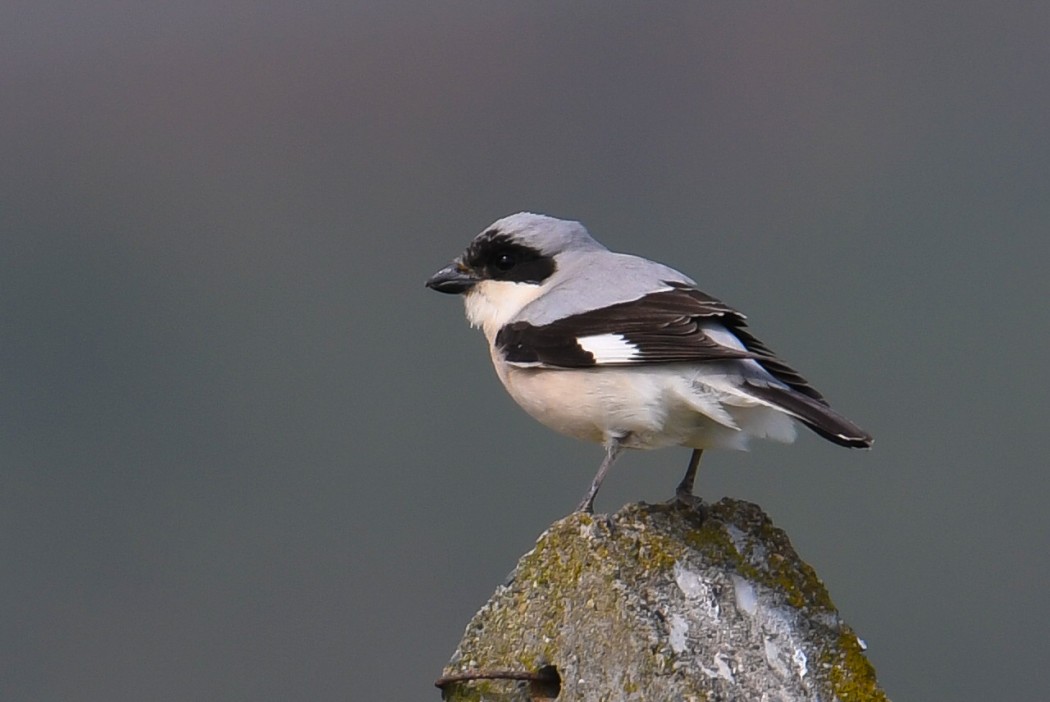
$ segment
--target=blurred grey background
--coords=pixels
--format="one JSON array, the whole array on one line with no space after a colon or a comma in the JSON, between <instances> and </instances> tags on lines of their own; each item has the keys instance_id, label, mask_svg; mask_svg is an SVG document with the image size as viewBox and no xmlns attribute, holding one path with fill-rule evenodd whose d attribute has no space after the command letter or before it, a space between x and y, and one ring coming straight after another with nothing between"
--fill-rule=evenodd
<instances>
[{"instance_id":1,"label":"blurred grey background","mask_svg":"<svg viewBox=\"0 0 1050 702\"><path fill-rule=\"evenodd\" d=\"M1046 442L1050 188L1050 5L1043 3L572 3L3 2L0 12L0 690L2 700L439 700L433 684L471 616L545 527L577 504L602 452L548 432L511 403L491 371L481 335L466 326L459 301L424 290L423 281L495 218L525 209L581 220L607 245L671 263L750 316L754 330L878 439L873 452L846 452L804 431L797 444L706 456L699 491L759 502L823 577L837 606L865 640L884 687L895 700L1032 699L1045 694L1050 562ZM689 454L682 449L625 456L604 486L597 510L669 497Z\"/></svg>"}]
</instances>

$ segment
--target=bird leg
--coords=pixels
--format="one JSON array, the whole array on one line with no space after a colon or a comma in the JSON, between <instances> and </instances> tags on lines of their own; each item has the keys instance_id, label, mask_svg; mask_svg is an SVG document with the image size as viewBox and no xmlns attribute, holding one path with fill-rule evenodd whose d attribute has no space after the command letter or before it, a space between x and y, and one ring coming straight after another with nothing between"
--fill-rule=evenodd
<instances>
[{"instance_id":1,"label":"bird leg","mask_svg":"<svg viewBox=\"0 0 1050 702\"><path fill-rule=\"evenodd\" d=\"M675 491L675 500L680 503L688 507L695 507L700 503L700 499L693 495L693 488L696 476L703 451L702 449L693 449L688 466L687 470L681 481Z\"/></svg>"},{"instance_id":2,"label":"bird leg","mask_svg":"<svg viewBox=\"0 0 1050 702\"><path fill-rule=\"evenodd\" d=\"M606 455L593 479L590 489L576 508L575 512L584 512L589 513L593 512L593 503L597 492L606 475L613 464L623 450L622 440L626 437L612 437L607 440L605 445L606 451Z\"/></svg>"}]
</instances>

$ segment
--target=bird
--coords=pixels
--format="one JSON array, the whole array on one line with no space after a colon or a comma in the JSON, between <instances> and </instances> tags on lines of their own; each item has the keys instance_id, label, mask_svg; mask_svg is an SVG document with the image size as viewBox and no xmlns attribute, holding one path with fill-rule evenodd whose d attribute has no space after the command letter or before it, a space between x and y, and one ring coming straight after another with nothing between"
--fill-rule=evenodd
<instances>
[{"instance_id":1,"label":"bird","mask_svg":"<svg viewBox=\"0 0 1050 702\"><path fill-rule=\"evenodd\" d=\"M535 420L564 435L604 445L605 455L576 512L593 512L594 498L611 467L625 449L655 449L677 445L692 449L686 472L675 490L676 502L703 508L692 492L701 457L705 449L746 449L753 438L792 443L799 423L832 443L851 448L871 448L872 436L832 408L814 387L751 332L742 313L700 290L695 281L679 271L643 257L611 251L592 237L582 223L521 211L496 221L471 240L464 252L425 281L428 289L463 296L467 321L485 334L495 372L510 396Z\"/></svg>"}]
</instances>

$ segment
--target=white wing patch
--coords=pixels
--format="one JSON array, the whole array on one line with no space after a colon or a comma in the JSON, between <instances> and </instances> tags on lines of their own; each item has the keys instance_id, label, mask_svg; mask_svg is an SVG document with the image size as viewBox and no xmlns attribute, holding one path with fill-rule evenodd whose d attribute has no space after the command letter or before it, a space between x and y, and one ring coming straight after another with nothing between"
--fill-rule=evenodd
<instances>
[{"instance_id":1,"label":"white wing patch","mask_svg":"<svg viewBox=\"0 0 1050 702\"><path fill-rule=\"evenodd\" d=\"M593 356L597 365L630 363L640 357L640 353L638 347L626 339L623 335L610 333L579 337L576 340L578 345Z\"/></svg>"}]
</instances>

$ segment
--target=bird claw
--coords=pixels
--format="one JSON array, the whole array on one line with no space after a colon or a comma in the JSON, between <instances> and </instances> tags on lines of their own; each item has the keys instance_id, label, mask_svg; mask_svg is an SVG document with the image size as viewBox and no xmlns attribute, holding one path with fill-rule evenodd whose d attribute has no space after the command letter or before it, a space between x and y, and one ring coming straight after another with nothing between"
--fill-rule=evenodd
<instances>
[{"instance_id":1,"label":"bird claw","mask_svg":"<svg viewBox=\"0 0 1050 702\"><path fill-rule=\"evenodd\" d=\"M676 491L674 498L669 503L673 505L689 511L695 512L702 519L706 518L708 510L707 506L701 498L687 491L680 489Z\"/></svg>"}]
</instances>

